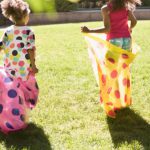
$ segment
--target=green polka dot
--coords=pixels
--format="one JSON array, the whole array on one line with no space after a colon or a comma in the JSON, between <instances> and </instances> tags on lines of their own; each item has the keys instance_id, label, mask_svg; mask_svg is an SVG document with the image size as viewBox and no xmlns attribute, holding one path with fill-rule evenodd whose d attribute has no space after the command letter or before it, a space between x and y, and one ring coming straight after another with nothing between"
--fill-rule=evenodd
<instances>
[{"instance_id":1,"label":"green polka dot","mask_svg":"<svg viewBox=\"0 0 150 150\"><path fill-rule=\"evenodd\" d=\"M15 57L12 59L16 62L18 62L19 58Z\"/></svg>"},{"instance_id":2,"label":"green polka dot","mask_svg":"<svg viewBox=\"0 0 150 150\"><path fill-rule=\"evenodd\" d=\"M25 69L25 67L20 67L20 71L24 71Z\"/></svg>"},{"instance_id":3,"label":"green polka dot","mask_svg":"<svg viewBox=\"0 0 150 150\"><path fill-rule=\"evenodd\" d=\"M26 38L27 38L28 35L24 34L23 37Z\"/></svg>"}]
</instances>

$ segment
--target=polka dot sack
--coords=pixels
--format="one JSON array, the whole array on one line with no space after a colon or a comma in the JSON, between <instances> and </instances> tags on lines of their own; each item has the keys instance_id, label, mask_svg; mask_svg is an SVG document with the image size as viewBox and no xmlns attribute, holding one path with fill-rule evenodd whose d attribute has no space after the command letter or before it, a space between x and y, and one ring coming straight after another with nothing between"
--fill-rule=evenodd
<instances>
[{"instance_id":1,"label":"polka dot sack","mask_svg":"<svg viewBox=\"0 0 150 150\"><path fill-rule=\"evenodd\" d=\"M38 96L38 86L34 76L31 75L27 81L23 81L12 78L5 72L4 68L0 68L0 130L5 133L7 133L10 131L14 131L25 128L27 126L28 120L28 114L29 110L35 107L37 102Z\"/></svg>"},{"instance_id":2,"label":"polka dot sack","mask_svg":"<svg viewBox=\"0 0 150 150\"><path fill-rule=\"evenodd\" d=\"M30 64L30 59L27 51L30 49L31 50L35 51L35 37L33 32L29 27L25 26L9 26L11 27L7 28L4 34L0 43L0 47L4 50L4 66L0 68L0 130L4 133L8 133L12 131L16 131L24 128L27 127L29 115L28 112L36 106L38 98L39 89L34 75L29 72L31 71Z\"/></svg>"},{"instance_id":3,"label":"polka dot sack","mask_svg":"<svg viewBox=\"0 0 150 150\"><path fill-rule=\"evenodd\" d=\"M131 93L131 81L130 70L130 66L134 59L137 53L137 49L134 45L133 48L134 53L122 49L114 45L113 45L106 41L106 35L102 34L86 34L88 33L84 34L89 47L88 48L94 72L96 76L97 82L100 88L100 102L107 115L113 118L117 117L116 116L116 111L126 107L130 106L132 102Z\"/></svg>"}]
</instances>

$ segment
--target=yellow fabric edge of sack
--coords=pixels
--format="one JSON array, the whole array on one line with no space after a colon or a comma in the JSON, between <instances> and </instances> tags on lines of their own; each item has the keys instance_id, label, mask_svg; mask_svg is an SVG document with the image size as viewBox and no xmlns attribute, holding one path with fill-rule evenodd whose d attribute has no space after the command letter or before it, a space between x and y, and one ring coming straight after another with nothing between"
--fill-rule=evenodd
<instances>
[{"instance_id":1,"label":"yellow fabric edge of sack","mask_svg":"<svg viewBox=\"0 0 150 150\"><path fill-rule=\"evenodd\" d=\"M97 37L92 35L89 33L83 33L83 35L93 39L94 40L98 42L100 42L108 46L109 47L113 47L109 49L109 51L113 51L121 54L123 54L121 53L129 55L131 59L133 59L137 56L139 52L138 52L135 54L126 50L125 50L110 43L109 42Z\"/></svg>"}]
</instances>

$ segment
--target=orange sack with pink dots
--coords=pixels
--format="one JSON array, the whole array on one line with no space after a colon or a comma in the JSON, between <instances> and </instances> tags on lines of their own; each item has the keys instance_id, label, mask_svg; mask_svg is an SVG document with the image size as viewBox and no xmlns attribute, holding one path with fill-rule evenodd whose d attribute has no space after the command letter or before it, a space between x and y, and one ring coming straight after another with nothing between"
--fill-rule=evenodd
<instances>
[{"instance_id":1,"label":"orange sack with pink dots","mask_svg":"<svg viewBox=\"0 0 150 150\"><path fill-rule=\"evenodd\" d=\"M135 44L133 47L132 52L127 51L120 48L106 41L106 35L104 34L89 34L85 33L84 35L88 45L88 49L94 72L98 84L100 88L100 101L101 105L109 117L115 118L116 116L116 110L130 106L132 102L131 95L131 83L130 66L137 54L139 48Z\"/></svg>"}]
</instances>

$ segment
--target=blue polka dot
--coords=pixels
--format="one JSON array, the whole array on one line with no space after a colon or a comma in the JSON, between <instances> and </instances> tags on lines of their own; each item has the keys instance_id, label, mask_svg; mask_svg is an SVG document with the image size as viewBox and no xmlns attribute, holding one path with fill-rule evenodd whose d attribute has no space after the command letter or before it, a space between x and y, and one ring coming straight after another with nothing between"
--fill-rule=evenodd
<instances>
[{"instance_id":1,"label":"blue polka dot","mask_svg":"<svg viewBox=\"0 0 150 150\"><path fill-rule=\"evenodd\" d=\"M11 124L7 122L6 124L7 128L11 129L15 129L14 128Z\"/></svg>"},{"instance_id":2,"label":"blue polka dot","mask_svg":"<svg viewBox=\"0 0 150 150\"><path fill-rule=\"evenodd\" d=\"M20 113L19 109L13 109L12 112L12 114L16 116L20 115Z\"/></svg>"},{"instance_id":3,"label":"blue polka dot","mask_svg":"<svg viewBox=\"0 0 150 150\"><path fill-rule=\"evenodd\" d=\"M8 91L8 96L11 98L15 98L17 96L17 92L14 90L12 89Z\"/></svg>"},{"instance_id":4,"label":"blue polka dot","mask_svg":"<svg viewBox=\"0 0 150 150\"><path fill-rule=\"evenodd\" d=\"M3 109L3 105L1 103L0 105L0 113L2 113Z\"/></svg>"},{"instance_id":5,"label":"blue polka dot","mask_svg":"<svg viewBox=\"0 0 150 150\"><path fill-rule=\"evenodd\" d=\"M5 83L9 83L13 81L13 79L9 77L7 78L5 78L4 81Z\"/></svg>"}]
</instances>

